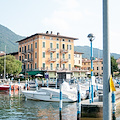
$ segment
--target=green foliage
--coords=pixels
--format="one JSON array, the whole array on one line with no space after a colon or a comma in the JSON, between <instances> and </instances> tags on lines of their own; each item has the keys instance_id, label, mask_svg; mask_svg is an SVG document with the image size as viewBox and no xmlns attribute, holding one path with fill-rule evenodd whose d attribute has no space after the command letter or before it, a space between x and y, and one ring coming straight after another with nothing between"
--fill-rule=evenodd
<instances>
[{"instance_id":1,"label":"green foliage","mask_svg":"<svg viewBox=\"0 0 120 120\"><path fill-rule=\"evenodd\" d=\"M20 73L22 69L22 65L21 61L16 60L14 56L10 55L7 55L6 58L6 73L11 74L12 74L16 75ZM0 73L3 73L4 71L4 62L5 56L1 57L0 58Z\"/></svg>"},{"instance_id":2,"label":"green foliage","mask_svg":"<svg viewBox=\"0 0 120 120\"><path fill-rule=\"evenodd\" d=\"M117 72L118 70L118 64L116 62L116 58L115 60L113 56L111 56L111 73L113 76L113 72Z\"/></svg>"}]
</instances>

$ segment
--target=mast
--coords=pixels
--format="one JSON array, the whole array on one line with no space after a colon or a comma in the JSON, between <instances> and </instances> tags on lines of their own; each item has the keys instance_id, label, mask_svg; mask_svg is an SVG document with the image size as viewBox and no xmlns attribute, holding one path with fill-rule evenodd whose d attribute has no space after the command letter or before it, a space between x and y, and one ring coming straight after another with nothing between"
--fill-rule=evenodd
<instances>
[{"instance_id":1,"label":"mast","mask_svg":"<svg viewBox=\"0 0 120 120\"><path fill-rule=\"evenodd\" d=\"M5 44L5 49L4 62L4 79L6 79L6 46Z\"/></svg>"}]
</instances>

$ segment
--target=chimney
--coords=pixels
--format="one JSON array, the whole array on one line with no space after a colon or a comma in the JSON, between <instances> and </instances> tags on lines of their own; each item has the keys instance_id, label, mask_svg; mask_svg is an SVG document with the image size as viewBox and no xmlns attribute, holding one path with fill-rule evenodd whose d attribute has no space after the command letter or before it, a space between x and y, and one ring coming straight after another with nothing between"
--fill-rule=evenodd
<instances>
[{"instance_id":1,"label":"chimney","mask_svg":"<svg viewBox=\"0 0 120 120\"><path fill-rule=\"evenodd\" d=\"M51 35L53 33L51 30Z\"/></svg>"},{"instance_id":2,"label":"chimney","mask_svg":"<svg viewBox=\"0 0 120 120\"><path fill-rule=\"evenodd\" d=\"M58 35L61 33L57 32L57 36Z\"/></svg>"},{"instance_id":3,"label":"chimney","mask_svg":"<svg viewBox=\"0 0 120 120\"><path fill-rule=\"evenodd\" d=\"M46 31L46 34L48 34L48 31Z\"/></svg>"}]
</instances>

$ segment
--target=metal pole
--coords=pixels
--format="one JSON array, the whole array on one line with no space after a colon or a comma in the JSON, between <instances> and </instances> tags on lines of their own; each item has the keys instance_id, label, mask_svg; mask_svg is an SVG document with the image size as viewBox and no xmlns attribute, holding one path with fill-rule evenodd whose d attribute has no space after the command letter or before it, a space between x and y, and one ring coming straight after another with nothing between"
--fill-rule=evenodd
<instances>
[{"instance_id":1,"label":"metal pole","mask_svg":"<svg viewBox=\"0 0 120 120\"><path fill-rule=\"evenodd\" d=\"M89 81L89 103L91 103L91 81Z\"/></svg>"},{"instance_id":2,"label":"metal pole","mask_svg":"<svg viewBox=\"0 0 120 120\"><path fill-rule=\"evenodd\" d=\"M5 44L5 49L4 62L4 79L6 79L6 46Z\"/></svg>"},{"instance_id":3,"label":"metal pole","mask_svg":"<svg viewBox=\"0 0 120 120\"><path fill-rule=\"evenodd\" d=\"M115 94L113 90L112 95L112 120L116 120L115 114L116 110L115 98Z\"/></svg>"},{"instance_id":4,"label":"metal pole","mask_svg":"<svg viewBox=\"0 0 120 120\"><path fill-rule=\"evenodd\" d=\"M110 65L110 57L109 44L109 40L108 36L109 38L108 24L109 20L108 22L108 0L103 0L103 120L111 120L111 99L110 88L109 84L110 76L110 70L111 72Z\"/></svg>"},{"instance_id":5,"label":"metal pole","mask_svg":"<svg viewBox=\"0 0 120 120\"><path fill-rule=\"evenodd\" d=\"M77 93L77 119L79 120L81 116L81 88L78 82Z\"/></svg>"},{"instance_id":6,"label":"metal pole","mask_svg":"<svg viewBox=\"0 0 120 120\"><path fill-rule=\"evenodd\" d=\"M93 84L92 80L93 76L92 78L93 74L93 53L92 40L91 41L91 94L92 102L94 102L94 97Z\"/></svg>"}]
</instances>

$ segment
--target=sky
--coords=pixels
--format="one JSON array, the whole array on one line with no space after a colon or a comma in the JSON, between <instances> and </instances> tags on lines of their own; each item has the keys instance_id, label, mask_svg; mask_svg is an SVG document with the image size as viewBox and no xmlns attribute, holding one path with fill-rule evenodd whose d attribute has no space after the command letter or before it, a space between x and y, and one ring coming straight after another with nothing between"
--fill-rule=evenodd
<instances>
[{"instance_id":1,"label":"sky","mask_svg":"<svg viewBox=\"0 0 120 120\"><path fill-rule=\"evenodd\" d=\"M91 32L95 37L94 41L93 42L93 47L96 48L103 49L103 11L102 0L0 0L0 24L5 26L17 34L23 36L28 36L32 35L36 33L44 33L47 31L51 32L52 30L53 34L57 34L58 31L61 35L78 38L74 43L75 46L90 46L90 42L87 37ZM110 52L120 54L120 40L119 42L120 34L120 13L119 15L120 7L120 0L108 0L109 10L109 32L110 48Z\"/></svg>"}]
</instances>

